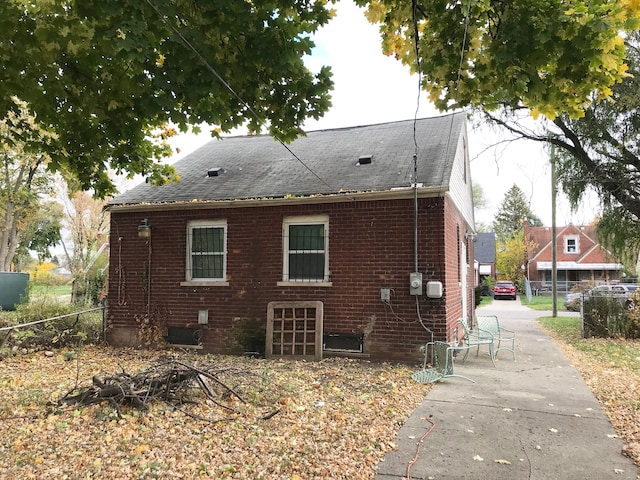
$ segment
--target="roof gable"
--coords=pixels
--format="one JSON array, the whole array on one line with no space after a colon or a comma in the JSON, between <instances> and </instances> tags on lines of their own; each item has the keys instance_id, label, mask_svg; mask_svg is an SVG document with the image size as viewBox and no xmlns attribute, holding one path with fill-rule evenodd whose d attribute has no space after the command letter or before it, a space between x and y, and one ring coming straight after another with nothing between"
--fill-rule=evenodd
<instances>
[{"instance_id":1,"label":"roof gable","mask_svg":"<svg viewBox=\"0 0 640 480\"><path fill-rule=\"evenodd\" d=\"M230 137L211 141L174 164L181 181L160 187L142 183L108 203L111 207L116 205L274 198L338 194L346 192L375 192L410 186L413 174L414 134L414 120L408 120L381 124L328 130L313 131L291 143L288 148L301 160L296 159L286 148L267 135ZM464 112L442 116L415 120L416 142L418 146L417 182L425 187L446 187L450 179L460 137L466 133ZM364 156L371 156L371 163L363 166L358 160ZM217 176L208 176L208 171L219 168Z\"/></svg>"},{"instance_id":2,"label":"roof gable","mask_svg":"<svg viewBox=\"0 0 640 480\"><path fill-rule=\"evenodd\" d=\"M617 263L614 257L597 242L596 227L592 225L582 226L569 225L556 228L556 256L557 262L573 262L583 264L596 264ZM531 261L545 262L551 262L552 256L552 233L550 227L528 227L527 232L531 240L538 245L530 258ZM577 252L565 252L565 243L568 238L574 238L577 242Z\"/></svg>"},{"instance_id":3,"label":"roof gable","mask_svg":"<svg viewBox=\"0 0 640 480\"><path fill-rule=\"evenodd\" d=\"M496 262L496 242L495 233L491 232L487 233L478 233L474 241L474 252L475 260L483 264L492 264Z\"/></svg>"},{"instance_id":4,"label":"roof gable","mask_svg":"<svg viewBox=\"0 0 640 480\"><path fill-rule=\"evenodd\" d=\"M602 248L598 243L591 248L585 252L580 258L578 262L581 263L617 263L616 259L606 250Z\"/></svg>"}]
</instances>

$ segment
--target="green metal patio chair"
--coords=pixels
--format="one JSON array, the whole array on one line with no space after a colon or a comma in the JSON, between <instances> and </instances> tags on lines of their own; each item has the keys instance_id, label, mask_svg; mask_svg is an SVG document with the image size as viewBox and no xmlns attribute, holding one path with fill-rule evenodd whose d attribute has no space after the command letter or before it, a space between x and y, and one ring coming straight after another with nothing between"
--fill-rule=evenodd
<instances>
[{"instance_id":1,"label":"green metal patio chair","mask_svg":"<svg viewBox=\"0 0 640 480\"><path fill-rule=\"evenodd\" d=\"M515 341L516 335L515 331L501 327L497 315L478 315L477 320L478 328L492 334L494 341L494 357L497 357L499 350L505 350L511 352L514 360L516 359L515 348Z\"/></svg>"},{"instance_id":2,"label":"green metal patio chair","mask_svg":"<svg viewBox=\"0 0 640 480\"><path fill-rule=\"evenodd\" d=\"M435 382L445 378L454 377L462 378L475 383L472 379L454 373L453 351L458 349L445 342L437 341L433 342L428 342L425 346L425 352L423 362L423 369L413 374L412 378L416 381L423 384L427 384ZM430 349L433 349L434 364L431 368L427 368L427 360L429 355Z\"/></svg>"},{"instance_id":3,"label":"green metal patio chair","mask_svg":"<svg viewBox=\"0 0 640 480\"><path fill-rule=\"evenodd\" d=\"M463 319L458 319L458 323L461 327L463 332L463 344L457 349L465 349L465 354L463 358L463 364L465 363L470 349L477 346L477 357L479 354L480 346L487 345L489 348L489 354L493 365L495 368L494 342L494 338L491 332L480 329L471 330Z\"/></svg>"}]
</instances>

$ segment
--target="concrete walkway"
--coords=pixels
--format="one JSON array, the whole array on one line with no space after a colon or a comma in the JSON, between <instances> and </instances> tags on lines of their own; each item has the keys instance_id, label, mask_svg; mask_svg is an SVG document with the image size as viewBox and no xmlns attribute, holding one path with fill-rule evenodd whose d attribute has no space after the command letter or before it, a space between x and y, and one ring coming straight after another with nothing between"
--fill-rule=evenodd
<instances>
[{"instance_id":1,"label":"concrete walkway","mask_svg":"<svg viewBox=\"0 0 640 480\"><path fill-rule=\"evenodd\" d=\"M456 373L472 378L475 384L460 378L448 378L436 384L398 433L398 450L389 453L379 465L376 480L415 479L454 480L458 479L567 480L640 479L639 470L632 461L621 454L622 440L616 437L611 424L592 393L552 340L539 329L534 319L551 313L528 310L517 301L501 300L479 310L477 314L497 314L503 327L517 331L515 362L508 352L501 351L494 369L485 348L480 350L480 357L471 352L464 366L459 359L455 367Z\"/></svg>"}]
</instances>

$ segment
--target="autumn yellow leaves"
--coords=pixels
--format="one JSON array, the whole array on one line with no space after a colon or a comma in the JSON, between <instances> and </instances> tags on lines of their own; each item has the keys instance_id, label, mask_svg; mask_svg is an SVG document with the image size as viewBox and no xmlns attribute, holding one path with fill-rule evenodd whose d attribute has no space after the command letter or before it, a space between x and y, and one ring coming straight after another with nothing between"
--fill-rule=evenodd
<instances>
[{"instance_id":1,"label":"autumn yellow leaves","mask_svg":"<svg viewBox=\"0 0 640 480\"><path fill-rule=\"evenodd\" d=\"M94 375L108 375L124 370L134 373L148 368L158 354L154 352L85 347L75 360L67 361L63 351L47 359L42 353L4 359L0 377L0 478L81 478L123 478L292 478L373 479L377 465L386 452L395 448L395 433L430 389L411 381L411 369L402 366L330 358L321 362L296 362L228 357L206 357L207 362L215 361L219 368L245 372L256 388L247 383L243 391L247 404L235 400L234 408L239 413L230 415L208 399L194 391L194 403L176 407L163 402L154 402L146 414L133 408L123 408L120 415L109 404L59 407L57 401L79 381L84 383ZM225 419L215 423L199 420L195 416ZM182 358L192 363L206 360L202 357ZM264 414L279 409L278 414L266 419Z\"/></svg>"}]
</instances>

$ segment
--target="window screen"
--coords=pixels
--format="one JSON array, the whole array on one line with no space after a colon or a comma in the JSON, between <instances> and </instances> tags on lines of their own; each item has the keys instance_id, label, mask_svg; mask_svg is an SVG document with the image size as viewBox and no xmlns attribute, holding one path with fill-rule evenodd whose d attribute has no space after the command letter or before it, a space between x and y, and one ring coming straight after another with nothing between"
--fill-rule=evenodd
<instances>
[{"instance_id":1,"label":"window screen","mask_svg":"<svg viewBox=\"0 0 640 480\"><path fill-rule=\"evenodd\" d=\"M293 217L285 219L283 232L284 236L284 265L283 280L298 282L321 282L328 281L328 216L313 216L311 217Z\"/></svg>"},{"instance_id":2,"label":"window screen","mask_svg":"<svg viewBox=\"0 0 640 480\"><path fill-rule=\"evenodd\" d=\"M190 247L189 251L190 263L189 267L190 273L190 280L225 280L225 267L226 253L225 236L226 226L222 225L195 225L190 227Z\"/></svg>"}]
</instances>

